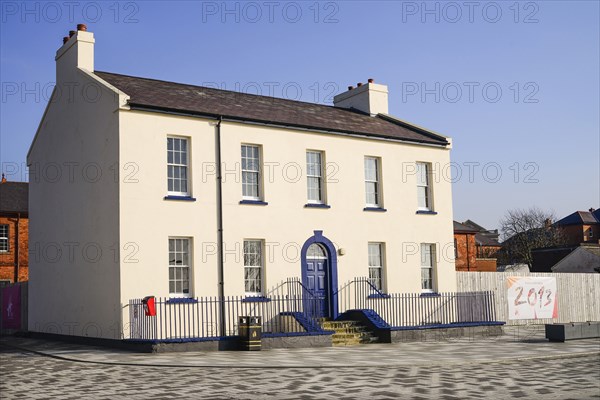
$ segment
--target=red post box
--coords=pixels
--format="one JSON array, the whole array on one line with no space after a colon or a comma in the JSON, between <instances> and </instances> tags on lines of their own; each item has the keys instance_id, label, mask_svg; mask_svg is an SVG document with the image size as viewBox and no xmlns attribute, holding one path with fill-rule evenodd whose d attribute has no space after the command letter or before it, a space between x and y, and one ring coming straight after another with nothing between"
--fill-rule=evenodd
<instances>
[{"instance_id":1,"label":"red post box","mask_svg":"<svg viewBox=\"0 0 600 400\"><path fill-rule=\"evenodd\" d=\"M155 297L153 296L146 296L142 301L144 306L145 316L156 316L156 312Z\"/></svg>"}]
</instances>

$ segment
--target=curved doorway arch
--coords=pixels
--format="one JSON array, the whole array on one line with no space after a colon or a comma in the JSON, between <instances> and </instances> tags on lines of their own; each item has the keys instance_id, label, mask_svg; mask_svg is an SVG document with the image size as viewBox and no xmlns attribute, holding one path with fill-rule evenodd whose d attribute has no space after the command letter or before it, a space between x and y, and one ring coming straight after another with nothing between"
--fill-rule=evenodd
<instances>
[{"instance_id":1,"label":"curved doorway arch","mask_svg":"<svg viewBox=\"0 0 600 400\"><path fill-rule=\"evenodd\" d=\"M334 245L328 238L322 235L322 231L314 231L314 235L308 238L302 247L301 254L302 284L322 299L319 309L320 316L327 318L335 319L338 314L337 287L337 253Z\"/></svg>"}]
</instances>

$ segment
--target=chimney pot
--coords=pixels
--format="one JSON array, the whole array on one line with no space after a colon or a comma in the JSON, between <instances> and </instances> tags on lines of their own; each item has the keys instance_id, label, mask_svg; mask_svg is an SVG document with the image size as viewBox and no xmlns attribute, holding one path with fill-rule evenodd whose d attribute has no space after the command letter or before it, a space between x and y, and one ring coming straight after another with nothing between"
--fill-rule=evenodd
<instances>
[{"instance_id":1,"label":"chimney pot","mask_svg":"<svg viewBox=\"0 0 600 400\"><path fill-rule=\"evenodd\" d=\"M86 24L78 24L77 26L77 30L80 31L87 31L87 27Z\"/></svg>"},{"instance_id":2,"label":"chimney pot","mask_svg":"<svg viewBox=\"0 0 600 400\"><path fill-rule=\"evenodd\" d=\"M75 35L76 31L72 30L70 31L69 32L69 37L73 37L71 36Z\"/></svg>"},{"instance_id":3,"label":"chimney pot","mask_svg":"<svg viewBox=\"0 0 600 400\"><path fill-rule=\"evenodd\" d=\"M63 44L66 44L68 42L69 38L70 37L66 36L64 37L63 38Z\"/></svg>"},{"instance_id":4,"label":"chimney pot","mask_svg":"<svg viewBox=\"0 0 600 400\"><path fill-rule=\"evenodd\" d=\"M374 84L374 78L369 78L367 83L359 82L356 87L348 86L348 90L335 96L333 102L335 107L358 110L373 116L380 114L388 114L388 86L380 84ZM352 89L359 88L356 90Z\"/></svg>"}]
</instances>

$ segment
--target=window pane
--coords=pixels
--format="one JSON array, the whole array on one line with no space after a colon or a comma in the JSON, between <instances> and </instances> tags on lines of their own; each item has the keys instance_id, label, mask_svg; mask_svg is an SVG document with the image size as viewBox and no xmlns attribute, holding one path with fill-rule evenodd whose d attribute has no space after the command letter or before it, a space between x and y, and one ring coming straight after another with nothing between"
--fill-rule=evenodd
<instances>
[{"instance_id":1,"label":"window pane","mask_svg":"<svg viewBox=\"0 0 600 400\"><path fill-rule=\"evenodd\" d=\"M374 182L365 182L366 199L366 203L370 205L377 205L378 203L377 188L377 184Z\"/></svg>"},{"instance_id":2,"label":"window pane","mask_svg":"<svg viewBox=\"0 0 600 400\"><path fill-rule=\"evenodd\" d=\"M242 145L241 149L242 179L242 193L244 197L249 197L255 199L259 199L259 175L260 167L259 150L258 146Z\"/></svg>"},{"instance_id":3,"label":"window pane","mask_svg":"<svg viewBox=\"0 0 600 400\"><path fill-rule=\"evenodd\" d=\"M377 159L373 158L365 158L365 178L366 180L375 181L377 180Z\"/></svg>"},{"instance_id":4,"label":"window pane","mask_svg":"<svg viewBox=\"0 0 600 400\"><path fill-rule=\"evenodd\" d=\"M320 184L320 178L316 177L308 177L308 183L307 181L308 187L308 199L314 201L321 201L322 199Z\"/></svg>"},{"instance_id":5,"label":"window pane","mask_svg":"<svg viewBox=\"0 0 600 400\"><path fill-rule=\"evenodd\" d=\"M431 290L432 288L431 269L425 268L422 269L422 274L421 278L422 282L422 289Z\"/></svg>"},{"instance_id":6,"label":"window pane","mask_svg":"<svg viewBox=\"0 0 600 400\"><path fill-rule=\"evenodd\" d=\"M5 224L1 224L3 225L0 225L0 251L4 252L8 252L9 250L9 225Z\"/></svg>"},{"instance_id":7,"label":"window pane","mask_svg":"<svg viewBox=\"0 0 600 400\"><path fill-rule=\"evenodd\" d=\"M369 268L369 280L370 282L376 289L381 290L382 287L381 282L381 268L377 267L378 268Z\"/></svg>"},{"instance_id":8,"label":"window pane","mask_svg":"<svg viewBox=\"0 0 600 400\"><path fill-rule=\"evenodd\" d=\"M368 248L369 252L369 266L380 266L382 265L381 258L381 244L371 243Z\"/></svg>"},{"instance_id":9,"label":"window pane","mask_svg":"<svg viewBox=\"0 0 600 400\"><path fill-rule=\"evenodd\" d=\"M263 269L262 260L262 241L244 241L244 263L245 267L244 272L244 280L245 292L254 294L262 292L262 267Z\"/></svg>"},{"instance_id":10,"label":"window pane","mask_svg":"<svg viewBox=\"0 0 600 400\"><path fill-rule=\"evenodd\" d=\"M421 265L424 266L431 266L430 252L430 248L428 244L422 244L421 247Z\"/></svg>"},{"instance_id":11,"label":"window pane","mask_svg":"<svg viewBox=\"0 0 600 400\"><path fill-rule=\"evenodd\" d=\"M307 187L308 201L322 202L323 198L322 185L323 187L322 177L321 152L315 151L306 151L306 165Z\"/></svg>"},{"instance_id":12,"label":"window pane","mask_svg":"<svg viewBox=\"0 0 600 400\"><path fill-rule=\"evenodd\" d=\"M421 246L421 273L422 289L427 290L433 290L434 283L433 280L435 264L435 248L433 244L429 244L423 243Z\"/></svg>"},{"instance_id":13,"label":"window pane","mask_svg":"<svg viewBox=\"0 0 600 400\"><path fill-rule=\"evenodd\" d=\"M428 182L428 171L427 164L423 163L417 163L417 184L420 185L427 186Z\"/></svg>"},{"instance_id":14,"label":"window pane","mask_svg":"<svg viewBox=\"0 0 600 400\"><path fill-rule=\"evenodd\" d=\"M307 251L307 258L327 258L326 254L323 248L319 245L315 243L314 243L309 246L309 247Z\"/></svg>"},{"instance_id":15,"label":"window pane","mask_svg":"<svg viewBox=\"0 0 600 400\"><path fill-rule=\"evenodd\" d=\"M190 293L190 268L189 239L181 238L169 239L169 264L171 265L169 268L169 287L170 293L175 295L188 294Z\"/></svg>"},{"instance_id":16,"label":"window pane","mask_svg":"<svg viewBox=\"0 0 600 400\"><path fill-rule=\"evenodd\" d=\"M188 173L187 175L188 161L187 148L188 146L187 139L179 138L168 138L167 155L167 159L168 163L167 167L168 187L168 191L188 195Z\"/></svg>"},{"instance_id":17,"label":"window pane","mask_svg":"<svg viewBox=\"0 0 600 400\"><path fill-rule=\"evenodd\" d=\"M428 207L427 196L427 187L425 187L419 186L418 188L417 186L418 202L418 207L421 208L426 208Z\"/></svg>"}]
</instances>

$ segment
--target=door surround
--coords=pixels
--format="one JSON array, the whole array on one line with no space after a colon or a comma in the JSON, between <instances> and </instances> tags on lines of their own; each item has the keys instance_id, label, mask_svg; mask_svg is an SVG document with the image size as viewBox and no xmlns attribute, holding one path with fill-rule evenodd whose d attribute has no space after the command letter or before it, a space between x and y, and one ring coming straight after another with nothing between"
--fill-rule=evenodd
<instances>
[{"instance_id":1,"label":"door surround","mask_svg":"<svg viewBox=\"0 0 600 400\"><path fill-rule=\"evenodd\" d=\"M333 242L323 235L321 230L315 230L313 235L306 240L301 250L301 260L302 280L303 284L306 280L307 270L307 251L311 244L318 244L327 251L327 280L326 287L328 302L328 315L333 319L337 318L338 314L338 306L337 289L338 285L337 268L337 253Z\"/></svg>"}]
</instances>

